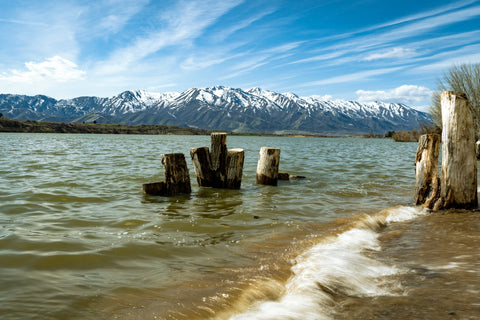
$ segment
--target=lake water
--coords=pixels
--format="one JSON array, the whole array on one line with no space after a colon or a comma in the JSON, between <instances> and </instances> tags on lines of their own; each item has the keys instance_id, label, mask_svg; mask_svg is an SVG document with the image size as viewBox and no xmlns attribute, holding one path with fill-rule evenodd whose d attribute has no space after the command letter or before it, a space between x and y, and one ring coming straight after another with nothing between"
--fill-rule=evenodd
<instances>
[{"instance_id":1,"label":"lake water","mask_svg":"<svg viewBox=\"0 0 480 320\"><path fill-rule=\"evenodd\" d=\"M153 136L42 134L2 134L0 138L0 319L11 319L337 319L479 319L480 312L480 213L476 211L441 211L434 214L411 205L415 183L414 162L417 143L395 143L390 140L292 137L227 137L228 148L245 148L244 173L241 190L198 188L189 154L189 148L210 145L210 136ZM185 153L192 180L192 194L173 197L146 196L142 192L142 184L162 180L161 153ZM255 185L255 171L261 146L281 148L280 170L308 177L303 180L280 181L277 187Z\"/></svg>"}]
</instances>

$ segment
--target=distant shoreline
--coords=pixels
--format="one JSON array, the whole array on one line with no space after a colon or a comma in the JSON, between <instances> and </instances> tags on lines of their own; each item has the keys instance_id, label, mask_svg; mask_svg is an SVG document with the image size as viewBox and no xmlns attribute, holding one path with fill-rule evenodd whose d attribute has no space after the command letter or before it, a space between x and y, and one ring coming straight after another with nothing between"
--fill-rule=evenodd
<instances>
[{"instance_id":1,"label":"distant shoreline","mask_svg":"<svg viewBox=\"0 0 480 320\"><path fill-rule=\"evenodd\" d=\"M188 128L176 126L160 125L131 125L113 124L91 123L66 123L48 122L28 120L17 120L1 117L0 120L0 132L36 133L61 133L84 134L134 134L157 135L208 135L212 132L209 130L194 128Z\"/></svg>"},{"instance_id":2,"label":"distant shoreline","mask_svg":"<svg viewBox=\"0 0 480 320\"><path fill-rule=\"evenodd\" d=\"M17 120L4 117L0 117L0 133L4 132L17 133L56 133L79 134L132 134L155 135L209 135L213 132L221 131L223 130L211 130L164 125L131 125L115 124L93 123L79 123L49 122L30 120ZM271 133L231 132L226 131L229 135L236 136L263 136L280 137L284 136L293 137L353 138L384 138L384 136L378 135L373 136L365 135L340 135L336 136L332 135L324 135L292 133L279 134Z\"/></svg>"}]
</instances>

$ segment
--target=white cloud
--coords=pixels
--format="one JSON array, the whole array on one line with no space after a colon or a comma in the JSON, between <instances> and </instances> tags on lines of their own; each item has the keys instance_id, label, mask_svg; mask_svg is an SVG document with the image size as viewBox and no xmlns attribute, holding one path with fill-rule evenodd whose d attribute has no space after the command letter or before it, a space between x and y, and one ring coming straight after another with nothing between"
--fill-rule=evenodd
<instances>
[{"instance_id":1,"label":"white cloud","mask_svg":"<svg viewBox=\"0 0 480 320\"><path fill-rule=\"evenodd\" d=\"M382 59L387 59L402 58L409 57L415 54L415 50L406 48L396 47L389 50L370 54L366 57L361 60L368 61L370 61Z\"/></svg>"},{"instance_id":2,"label":"white cloud","mask_svg":"<svg viewBox=\"0 0 480 320\"><path fill-rule=\"evenodd\" d=\"M59 56L54 56L42 62L37 63L35 62L26 62L25 66L27 70L10 70L12 71L0 74L0 80L3 80L13 82L31 82L47 80L52 81L65 82L73 80L80 80L85 78L86 72L79 69L75 63Z\"/></svg>"},{"instance_id":3,"label":"white cloud","mask_svg":"<svg viewBox=\"0 0 480 320\"><path fill-rule=\"evenodd\" d=\"M362 102L381 101L386 102L390 102L403 103L407 105L415 105L431 100L432 90L422 86L410 85L402 85L402 86L389 90L368 91L364 90L357 90L356 93L358 97L358 101Z\"/></svg>"}]
</instances>

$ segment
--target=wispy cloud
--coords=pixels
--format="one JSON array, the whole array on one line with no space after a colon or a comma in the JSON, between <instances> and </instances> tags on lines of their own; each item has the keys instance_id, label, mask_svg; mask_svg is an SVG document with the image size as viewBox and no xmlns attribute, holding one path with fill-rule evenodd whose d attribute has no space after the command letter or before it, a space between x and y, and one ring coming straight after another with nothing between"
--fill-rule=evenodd
<instances>
[{"instance_id":1,"label":"wispy cloud","mask_svg":"<svg viewBox=\"0 0 480 320\"><path fill-rule=\"evenodd\" d=\"M479 63L480 59L480 43L475 45L465 46L451 50L447 50L424 59L424 62L420 65L410 70L414 73L429 71L440 71L445 70L455 64L470 63Z\"/></svg>"},{"instance_id":2,"label":"wispy cloud","mask_svg":"<svg viewBox=\"0 0 480 320\"><path fill-rule=\"evenodd\" d=\"M80 17L83 21L83 25L81 27L83 36L92 37L108 36L117 33L123 29L127 23L149 3L149 0L139 0L135 1L127 0L100 0L89 4L82 8Z\"/></svg>"},{"instance_id":3,"label":"wispy cloud","mask_svg":"<svg viewBox=\"0 0 480 320\"><path fill-rule=\"evenodd\" d=\"M48 26L49 24L44 22L40 22L24 20L8 19L4 19L0 18L0 22L12 24L26 25L29 26Z\"/></svg>"},{"instance_id":4,"label":"wispy cloud","mask_svg":"<svg viewBox=\"0 0 480 320\"><path fill-rule=\"evenodd\" d=\"M371 70L364 71L353 73L343 75L329 78L316 81L309 82L299 85L299 87L314 86L327 85L343 83L352 82L356 82L366 80L376 76L390 73L398 71L402 69L402 67L395 67L391 68L387 68Z\"/></svg>"},{"instance_id":5,"label":"wispy cloud","mask_svg":"<svg viewBox=\"0 0 480 320\"><path fill-rule=\"evenodd\" d=\"M299 63L327 61L331 63L335 64L335 60L347 56L351 56L350 61L371 61L381 58L388 57L388 55L398 55L413 54L413 51L403 51L394 48L403 47L398 45L391 49L385 49L401 41L405 44L412 39L417 38L431 32L432 30L451 25L457 23L467 21L476 17L480 16L480 6L474 6L454 11L446 10L451 8L462 8L473 1L465 1L462 5L445 7L440 10L435 10L420 14L407 18L392 21L373 27L352 32L344 37L338 37L339 40L331 42L327 45L321 45L319 49L315 50L310 57L296 60L292 63ZM372 50L383 50L383 57L379 54L382 52L371 54ZM370 60L365 60L365 56L375 58ZM323 38L318 41L324 41ZM346 61L340 61L341 64Z\"/></svg>"},{"instance_id":6,"label":"wispy cloud","mask_svg":"<svg viewBox=\"0 0 480 320\"><path fill-rule=\"evenodd\" d=\"M367 61L371 61L375 60L386 59L403 58L412 56L415 54L415 50L408 48L395 47L388 50L369 54L369 55L362 59L362 60Z\"/></svg>"},{"instance_id":7,"label":"wispy cloud","mask_svg":"<svg viewBox=\"0 0 480 320\"><path fill-rule=\"evenodd\" d=\"M253 57L253 58L246 60L243 61L233 66L231 70L234 70L227 75L220 78L222 80L230 79L246 73L253 70L258 68L268 63L267 58L270 56L266 55L262 55L262 56Z\"/></svg>"},{"instance_id":8,"label":"wispy cloud","mask_svg":"<svg viewBox=\"0 0 480 320\"><path fill-rule=\"evenodd\" d=\"M468 0L464 1L459 1L452 3L446 5L435 9L422 12L404 17L397 19L392 20L385 23L379 24L366 28L358 30L350 34L360 33L377 30L397 25L404 24L414 21L439 15L453 11L468 6L477 2L477 0Z\"/></svg>"},{"instance_id":9,"label":"wispy cloud","mask_svg":"<svg viewBox=\"0 0 480 320\"><path fill-rule=\"evenodd\" d=\"M331 60L340 57L350 52L348 50L345 50L341 51L335 51L318 55L315 55L311 57L307 58L305 58L290 62L290 64L303 63L315 62L322 61Z\"/></svg>"},{"instance_id":10,"label":"wispy cloud","mask_svg":"<svg viewBox=\"0 0 480 320\"><path fill-rule=\"evenodd\" d=\"M246 28L250 26L254 23L260 20L266 16L272 14L276 9L267 9L263 11L246 18L232 25L225 28L214 36L215 41L222 41L226 39L235 33Z\"/></svg>"},{"instance_id":11,"label":"wispy cloud","mask_svg":"<svg viewBox=\"0 0 480 320\"><path fill-rule=\"evenodd\" d=\"M58 56L71 60L76 60L79 54L80 48L76 35L78 24L78 13L82 8L73 2L62 2L54 3L49 1L41 2L32 2L17 9L10 19L3 19L3 21L9 21L9 23L0 23L0 40L2 43L2 49L0 53L0 59L4 61L5 57L15 57L17 65L22 60L22 62L33 59L46 59L47 57Z\"/></svg>"},{"instance_id":12,"label":"wispy cloud","mask_svg":"<svg viewBox=\"0 0 480 320\"><path fill-rule=\"evenodd\" d=\"M446 13L436 16L432 16L400 27L388 32L379 35L379 41L385 42L395 40L416 37L420 34L424 34L434 29L444 26L469 20L480 15L480 6L475 6L460 10Z\"/></svg>"},{"instance_id":13,"label":"wispy cloud","mask_svg":"<svg viewBox=\"0 0 480 320\"><path fill-rule=\"evenodd\" d=\"M101 63L100 68L100 72L109 73L121 71L125 70L128 66L166 47L175 45L184 46L188 46L188 43L201 35L207 27L214 23L217 19L236 6L241 2L237 1L225 1L218 3L214 1L198 1L184 2L182 1L173 9L162 14L163 28L150 31L147 37L137 38L132 45L116 50L107 61Z\"/></svg>"},{"instance_id":14,"label":"wispy cloud","mask_svg":"<svg viewBox=\"0 0 480 320\"><path fill-rule=\"evenodd\" d=\"M296 41L294 42L286 43L284 44L269 48L262 50L262 53L271 54L279 54L287 52L297 48L303 43L305 42L303 41Z\"/></svg>"}]
</instances>

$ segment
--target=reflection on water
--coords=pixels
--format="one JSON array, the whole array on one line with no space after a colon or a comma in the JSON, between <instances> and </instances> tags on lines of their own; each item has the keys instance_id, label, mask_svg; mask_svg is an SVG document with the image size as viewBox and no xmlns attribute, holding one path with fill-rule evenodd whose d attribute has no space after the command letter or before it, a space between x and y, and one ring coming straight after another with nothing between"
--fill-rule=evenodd
<instances>
[{"instance_id":1,"label":"reflection on water","mask_svg":"<svg viewBox=\"0 0 480 320\"><path fill-rule=\"evenodd\" d=\"M421 306L441 310L419 318L438 319L446 315L466 319L478 309L478 216L472 213L417 216L417 210L407 206L413 197L415 143L394 143L389 140L274 137L228 137L228 148L245 148L245 164L242 188L238 190L199 188L189 161L193 194L166 198L142 194L141 184L160 180L163 175L160 157L162 153L182 152L188 156L190 148L210 144L209 136L132 136L110 135L0 134L0 180L0 319L222 319L247 317L261 319L340 319L389 318L412 318L413 310ZM308 177L302 180L281 181L277 187L254 185L258 152L263 145L282 149L280 170ZM301 299L303 308L275 309L275 301L294 302ZM363 274L358 283L346 280L355 276L355 269ZM386 219L393 211L397 221ZM399 219L400 212L413 220ZM454 292L455 297L448 298L448 292ZM322 279L316 277L327 270Z\"/></svg>"}]
</instances>

